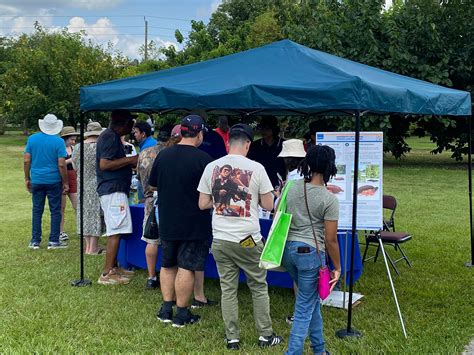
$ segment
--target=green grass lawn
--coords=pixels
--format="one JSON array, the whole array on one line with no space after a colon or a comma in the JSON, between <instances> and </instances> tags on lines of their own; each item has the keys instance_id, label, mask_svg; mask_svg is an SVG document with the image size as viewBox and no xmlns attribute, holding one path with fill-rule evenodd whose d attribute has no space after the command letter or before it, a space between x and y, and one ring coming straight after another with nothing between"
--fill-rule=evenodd
<instances>
[{"instance_id":1,"label":"green grass lawn","mask_svg":"<svg viewBox=\"0 0 474 355\"><path fill-rule=\"evenodd\" d=\"M79 240L72 237L69 249L49 251L43 246L38 252L27 249L31 231L31 199L23 184L22 151L25 138L19 135L0 136L0 255L0 353L65 352L81 352L102 353L106 352L187 353L223 353L225 348L223 324L219 307L197 311L203 316L200 324L181 329L164 326L156 320L155 313L161 301L160 291L144 291L146 273L139 270L129 286L105 287L96 283L103 261L102 256L85 256L86 277L92 279L93 286L75 289L68 284L79 275ZM401 161L387 157L384 169L385 193L395 195L399 203L396 219L398 229L412 232L413 240L406 244L406 250L414 265L411 270L400 263L401 276L394 279L409 338L403 337L382 260L367 263L355 290L365 296L353 313L353 326L364 334L361 339L339 340L334 331L346 327L347 311L324 307L323 312L327 349L335 353L460 353L474 336L474 270L463 266L470 257L467 167L451 161L448 154L433 156L428 153L433 145L426 139L409 139L414 150ZM282 353L285 347L262 351L256 345L256 333L252 317L251 296L243 284L239 295L243 353ZM292 310L294 300L291 291L284 289L270 288L271 310L275 331L288 339L290 328L283 320ZM218 282L210 279L205 285L209 298L218 299L220 294ZM75 234L75 220L70 207L67 211L67 233ZM48 232L49 214L45 213L43 231Z\"/></svg>"}]
</instances>

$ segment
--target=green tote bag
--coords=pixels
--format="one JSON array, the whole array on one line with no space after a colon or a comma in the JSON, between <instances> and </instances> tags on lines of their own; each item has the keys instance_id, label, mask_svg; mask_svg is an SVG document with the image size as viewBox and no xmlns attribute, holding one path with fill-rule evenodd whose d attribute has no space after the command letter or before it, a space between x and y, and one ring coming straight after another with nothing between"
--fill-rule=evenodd
<instances>
[{"instance_id":1,"label":"green tote bag","mask_svg":"<svg viewBox=\"0 0 474 355\"><path fill-rule=\"evenodd\" d=\"M260 258L259 267L263 269L270 270L279 268L281 263L282 258L287 237L291 222L292 216L291 214L286 213L286 198L289 190L294 181L291 180L287 182L282 192L278 207L276 212L262 253Z\"/></svg>"}]
</instances>

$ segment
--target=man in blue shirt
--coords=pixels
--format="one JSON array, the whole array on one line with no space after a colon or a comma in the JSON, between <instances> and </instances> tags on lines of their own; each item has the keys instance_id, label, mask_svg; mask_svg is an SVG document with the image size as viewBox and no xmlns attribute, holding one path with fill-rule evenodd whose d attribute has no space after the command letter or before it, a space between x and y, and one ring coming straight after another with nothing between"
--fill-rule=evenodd
<instances>
[{"instance_id":1,"label":"man in blue shirt","mask_svg":"<svg viewBox=\"0 0 474 355\"><path fill-rule=\"evenodd\" d=\"M140 151L142 151L147 148L157 145L157 141L153 138L151 130L151 126L146 122L141 121L135 123L133 131L134 135L135 138L139 145Z\"/></svg>"},{"instance_id":2,"label":"man in blue shirt","mask_svg":"<svg viewBox=\"0 0 474 355\"><path fill-rule=\"evenodd\" d=\"M56 249L68 247L59 241L61 214L61 198L62 194L67 193L69 188L65 159L67 155L65 147L64 140L57 136L63 127L63 122L52 114L47 114L44 118L39 120L38 123L41 131L29 137L24 152L24 171L26 188L32 195L33 208L32 209L32 238L29 244L29 248L36 250L40 248L42 233L42 216L44 209L46 197L47 197L51 216L51 226L48 247L48 249Z\"/></svg>"}]
</instances>

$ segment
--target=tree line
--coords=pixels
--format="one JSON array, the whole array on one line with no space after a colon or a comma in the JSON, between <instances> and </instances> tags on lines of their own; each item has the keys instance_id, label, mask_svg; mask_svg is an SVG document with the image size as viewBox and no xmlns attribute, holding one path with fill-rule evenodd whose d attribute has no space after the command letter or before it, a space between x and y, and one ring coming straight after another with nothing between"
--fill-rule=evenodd
<instances>
[{"instance_id":1,"label":"tree line","mask_svg":"<svg viewBox=\"0 0 474 355\"><path fill-rule=\"evenodd\" d=\"M191 21L192 31L185 37L176 29L175 39L183 47L179 50L174 47L160 48L152 40L147 47L149 60L137 64L114 51L114 47L103 48L86 41L81 33L72 34L67 32L47 33L38 25L34 33L16 38L0 38L0 133L5 122L31 127L44 112L53 111L70 124L76 124L79 113L79 86L179 66L234 53L286 38L307 46L362 63L445 86L472 92L474 77L473 71L474 33L472 22L474 15L474 3L470 0L395 0L391 9L385 9L385 0L225 0L212 15L209 22ZM467 151L467 120L462 118L406 116L366 116L361 122L364 130L383 130L385 135L385 150L399 157L410 150L404 139L411 134L430 136L437 146L435 152L449 150L457 160ZM308 121L317 120L322 130L353 130L352 120L333 117L284 117L286 135L302 135L308 130Z\"/></svg>"}]
</instances>

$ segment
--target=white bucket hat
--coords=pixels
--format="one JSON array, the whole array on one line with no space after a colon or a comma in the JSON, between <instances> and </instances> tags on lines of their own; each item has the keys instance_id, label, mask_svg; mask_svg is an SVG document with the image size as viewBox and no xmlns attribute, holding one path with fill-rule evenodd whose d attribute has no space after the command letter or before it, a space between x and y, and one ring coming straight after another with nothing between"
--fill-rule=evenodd
<instances>
[{"instance_id":1,"label":"white bucket hat","mask_svg":"<svg viewBox=\"0 0 474 355\"><path fill-rule=\"evenodd\" d=\"M63 127L63 122L57 118L54 114L46 114L43 119L39 119L38 122L39 127L42 132L48 135L55 135L59 134Z\"/></svg>"},{"instance_id":2,"label":"white bucket hat","mask_svg":"<svg viewBox=\"0 0 474 355\"><path fill-rule=\"evenodd\" d=\"M282 145L282 150L278 156L279 157L299 157L303 158L307 155L306 154L302 140L297 139L291 139L284 141Z\"/></svg>"}]
</instances>

